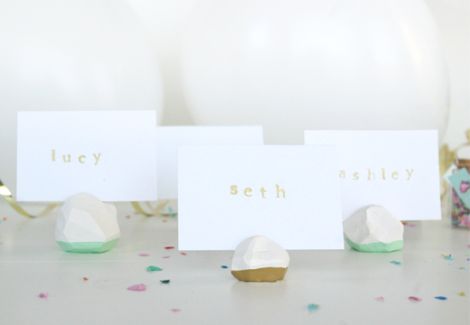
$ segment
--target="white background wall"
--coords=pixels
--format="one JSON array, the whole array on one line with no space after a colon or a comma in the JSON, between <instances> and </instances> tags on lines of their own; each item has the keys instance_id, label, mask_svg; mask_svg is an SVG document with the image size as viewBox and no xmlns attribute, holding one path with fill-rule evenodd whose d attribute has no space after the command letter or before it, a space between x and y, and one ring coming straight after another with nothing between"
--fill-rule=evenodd
<instances>
[{"instance_id":1,"label":"white background wall","mask_svg":"<svg viewBox=\"0 0 470 325\"><path fill-rule=\"evenodd\" d=\"M426 0L433 14L440 29L443 45L449 68L450 86L450 102L451 110L446 141L454 146L464 142L464 131L470 127L470 0ZM180 86L178 78L177 51L181 33L187 16L191 11L197 0L128 0L131 5L142 18L149 30L153 43L158 50L165 89L165 114L163 118L163 124L186 124L191 123L191 119L182 99Z\"/></svg>"}]
</instances>

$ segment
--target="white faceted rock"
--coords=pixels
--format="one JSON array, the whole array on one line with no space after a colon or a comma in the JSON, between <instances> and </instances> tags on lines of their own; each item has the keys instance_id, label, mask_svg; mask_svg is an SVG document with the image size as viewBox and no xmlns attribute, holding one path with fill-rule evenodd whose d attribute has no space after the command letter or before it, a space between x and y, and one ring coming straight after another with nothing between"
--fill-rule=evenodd
<instances>
[{"instance_id":1,"label":"white faceted rock","mask_svg":"<svg viewBox=\"0 0 470 325\"><path fill-rule=\"evenodd\" d=\"M272 282L282 280L288 268L290 258L286 250L268 238L261 236L255 236L246 239L239 244L236 249L233 256L231 270L233 275L238 279L242 281L255 282Z\"/></svg>"},{"instance_id":2,"label":"white faceted rock","mask_svg":"<svg viewBox=\"0 0 470 325\"><path fill-rule=\"evenodd\" d=\"M117 211L115 205L104 203L92 195L85 193L81 193L71 197L66 200L60 210L60 214L57 220L55 232L56 241L64 250L72 252L91 253L103 252L108 250L113 247L115 243L120 236L120 231L117 219Z\"/></svg>"},{"instance_id":3,"label":"white faceted rock","mask_svg":"<svg viewBox=\"0 0 470 325\"><path fill-rule=\"evenodd\" d=\"M350 217L344 221L344 231L347 242L355 250L367 252L387 252L399 250L403 248L403 237L404 227L400 220L391 215L386 209L380 206L369 206L361 209L356 212Z\"/></svg>"}]
</instances>

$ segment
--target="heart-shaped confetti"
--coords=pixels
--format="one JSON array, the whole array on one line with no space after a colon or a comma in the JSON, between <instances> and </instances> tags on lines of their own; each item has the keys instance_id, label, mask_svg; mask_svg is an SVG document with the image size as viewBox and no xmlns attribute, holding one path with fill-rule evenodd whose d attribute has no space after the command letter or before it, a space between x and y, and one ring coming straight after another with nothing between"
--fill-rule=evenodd
<instances>
[{"instance_id":1,"label":"heart-shaped confetti","mask_svg":"<svg viewBox=\"0 0 470 325\"><path fill-rule=\"evenodd\" d=\"M462 193L466 193L470 188L470 182L462 181L460 185L460 192Z\"/></svg>"}]
</instances>

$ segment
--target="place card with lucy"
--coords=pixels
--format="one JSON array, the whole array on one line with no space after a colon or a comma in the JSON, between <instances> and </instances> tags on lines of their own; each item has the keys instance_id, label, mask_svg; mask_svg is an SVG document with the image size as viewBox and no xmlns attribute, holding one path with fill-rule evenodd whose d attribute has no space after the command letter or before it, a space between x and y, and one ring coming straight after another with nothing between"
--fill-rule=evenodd
<instances>
[{"instance_id":1,"label":"place card with lucy","mask_svg":"<svg viewBox=\"0 0 470 325\"><path fill-rule=\"evenodd\" d=\"M178 207L179 211L178 224L179 250L232 250L245 238L258 235L269 237L286 249L343 249L343 238L339 182L334 148L329 146L230 146L189 146L180 148L178 159Z\"/></svg>"},{"instance_id":2,"label":"place card with lucy","mask_svg":"<svg viewBox=\"0 0 470 325\"><path fill-rule=\"evenodd\" d=\"M61 201L74 194L84 192L92 194L103 201L155 200L157 195L155 139L156 115L153 111L37 111L35 112L18 112L17 177L17 198L22 201Z\"/></svg>"},{"instance_id":3,"label":"place card with lucy","mask_svg":"<svg viewBox=\"0 0 470 325\"><path fill-rule=\"evenodd\" d=\"M335 145L338 151L339 166L336 175L341 184L343 217L347 218L364 206L379 205L384 207L400 220L413 220L440 219L441 215L440 198L440 186L438 144L438 134L436 130L411 130L407 131L305 131L305 145Z\"/></svg>"}]
</instances>

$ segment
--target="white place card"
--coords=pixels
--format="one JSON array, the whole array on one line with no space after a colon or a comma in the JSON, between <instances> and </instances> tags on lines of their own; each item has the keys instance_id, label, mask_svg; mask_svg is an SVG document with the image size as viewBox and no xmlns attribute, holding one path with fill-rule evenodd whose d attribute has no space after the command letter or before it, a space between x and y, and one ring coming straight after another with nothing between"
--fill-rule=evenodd
<instances>
[{"instance_id":1,"label":"white place card","mask_svg":"<svg viewBox=\"0 0 470 325\"><path fill-rule=\"evenodd\" d=\"M342 225L339 183L336 174L338 166L334 162L335 151L333 147L323 146L200 146L196 147L182 147L179 151L178 169L179 249L188 250L232 250L245 238L256 235L262 235L272 239L286 249L340 249L344 248Z\"/></svg>"},{"instance_id":2,"label":"white place card","mask_svg":"<svg viewBox=\"0 0 470 325\"><path fill-rule=\"evenodd\" d=\"M157 162L158 168L157 172L158 186L158 199L174 199L178 197L177 182L177 164L178 148L182 146L209 145L263 145L263 130L261 126L165 126L157 128Z\"/></svg>"},{"instance_id":3,"label":"white place card","mask_svg":"<svg viewBox=\"0 0 470 325\"><path fill-rule=\"evenodd\" d=\"M81 192L89 192L104 201L134 201L155 200L157 196L156 161L155 147L156 115L154 111L46 111L41 112L18 112L17 171L17 196L20 201L62 201L71 195Z\"/></svg>"},{"instance_id":4,"label":"white place card","mask_svg":"<svg viewBox=\"0 0 470 325\"><path fill-rule=\"evenodd\" d=\"M438 147L438 133L434 130L410 131L305 131L305 145L337 145L340 166L335 176L341 180L343 217L347 218L360 208L367 205L382 205L394 215L402 220L441 219L439 166Z\"/></svg>"}]
</instances>

